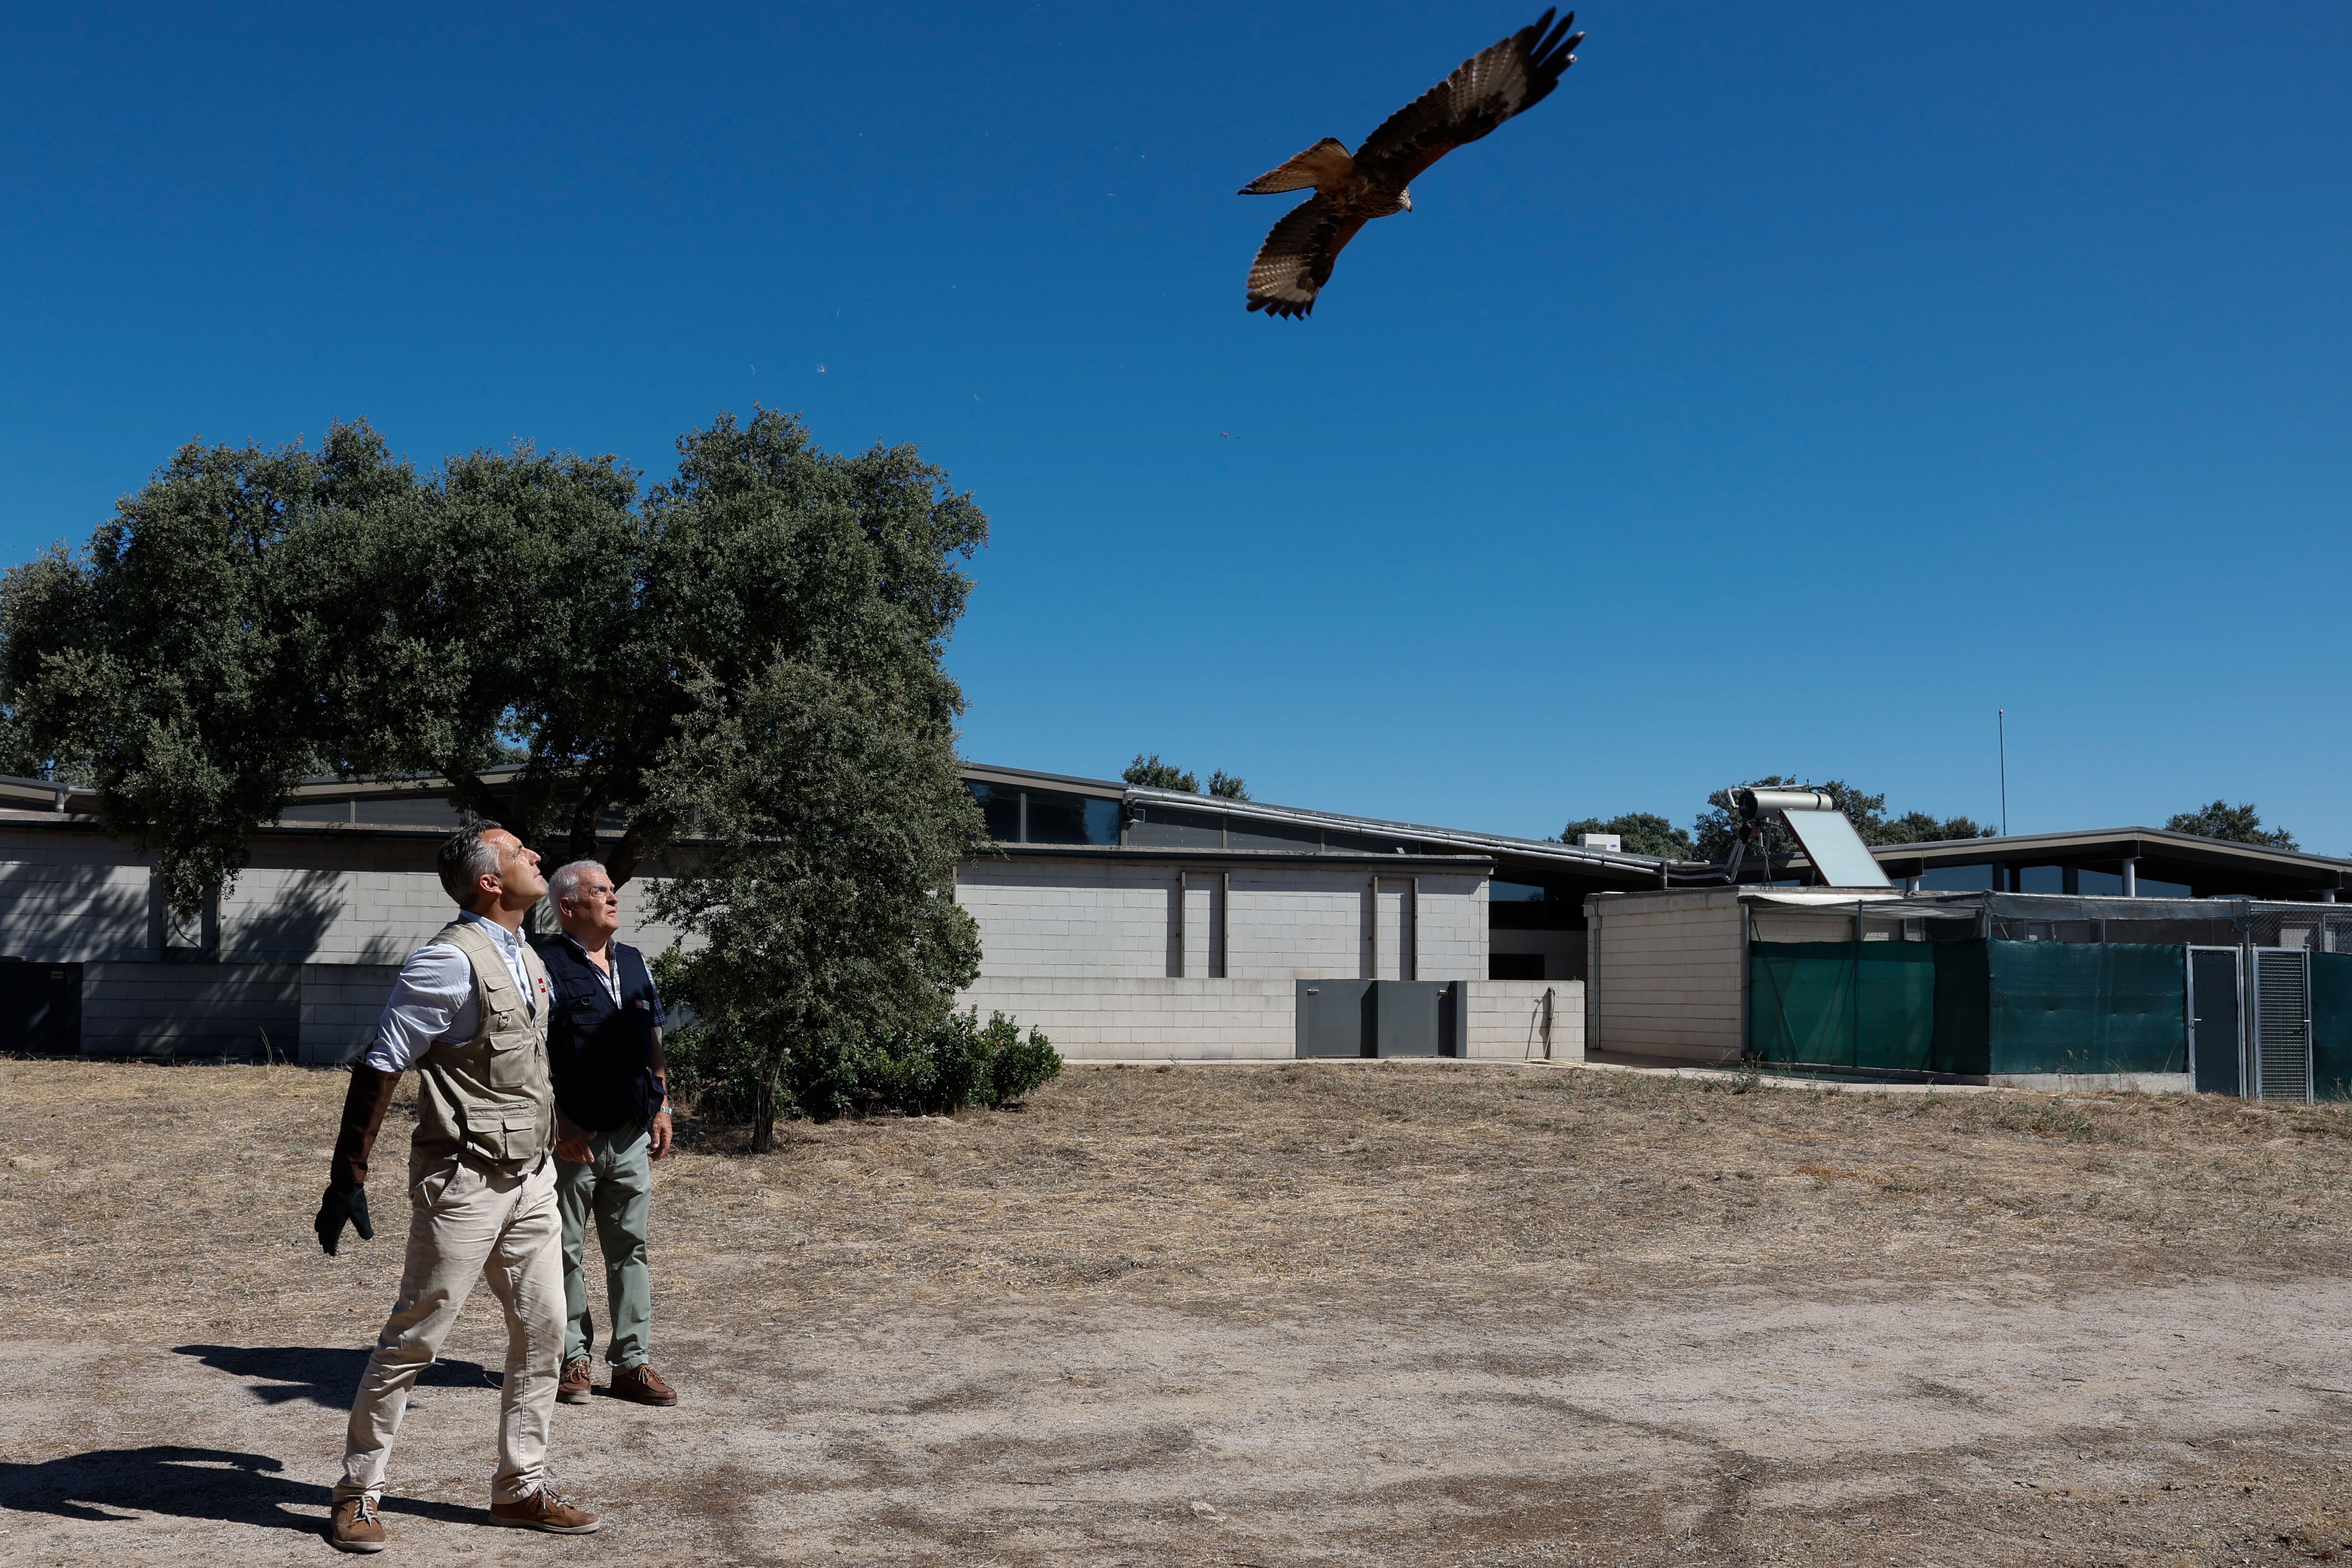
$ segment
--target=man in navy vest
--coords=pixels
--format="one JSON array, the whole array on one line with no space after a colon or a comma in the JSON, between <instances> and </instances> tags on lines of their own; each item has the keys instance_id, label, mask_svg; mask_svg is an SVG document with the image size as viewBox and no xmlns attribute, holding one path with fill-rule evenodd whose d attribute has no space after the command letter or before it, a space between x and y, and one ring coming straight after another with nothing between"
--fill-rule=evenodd
<instances>
[{"instance_id":1,"label":"man in navy vest","mask_svg":"<svg viewBox=\"0 0 2352 1568\"><path fill-rule=\"evenodd\" d=\"M591 1396L593 1329L583 1264L586 1231L593 1216L603 1256L610 1318L606 1351L612 1394L645 1405L674 1405L678 1396L646 1361L651 1314L647 1239L651 1189L650 1163L667 1152L673 1134L662 1046L663 1007L640 952L614 939L619 924L617 892L604 867L592 859L563 865L547 881L562 932L535 942L554 994L549 1020L548 1052L556 1103L579 1134L558 1141L556 1178L567 1316L563 1365L557 1397L566 1404L586 1404Z\"/></svg>"}]
</instances>

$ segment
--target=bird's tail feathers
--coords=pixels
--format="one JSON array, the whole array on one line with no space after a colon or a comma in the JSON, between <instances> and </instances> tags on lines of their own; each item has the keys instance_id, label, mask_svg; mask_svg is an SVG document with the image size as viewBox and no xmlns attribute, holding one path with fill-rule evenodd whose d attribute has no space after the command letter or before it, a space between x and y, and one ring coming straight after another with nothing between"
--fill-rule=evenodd
<instances>
[{"instance_id":1,"label":"bird's tail feathers","mask_svg":"<svg viewBox=\"0 0 2352 1568\"><path fill-rule=\"evenodd\" d=\"M1352 172L1354 163L1345 144L1328 136L1241 188L1239 194L1276 194L1313 187L1322 190L1343 180Z\"/></svg>"}]
</instances>

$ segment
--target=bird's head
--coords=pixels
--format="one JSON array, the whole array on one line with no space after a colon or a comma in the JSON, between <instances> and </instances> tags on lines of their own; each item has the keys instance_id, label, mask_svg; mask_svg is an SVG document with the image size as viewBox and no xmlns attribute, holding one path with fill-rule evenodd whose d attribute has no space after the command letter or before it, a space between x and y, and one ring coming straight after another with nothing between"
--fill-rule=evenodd
<instances>
[{"instance_id":1,"label":"bird's head","mask_svg":"<svg viewBox=\"0 0 2352 1568\"><path fill-rule=\"evenodd\" d=\"M1412 201L1409 188L1400 191L1399 197L1402 211L1408 212L1412 211Z\"/></svg>"}]
</instances>

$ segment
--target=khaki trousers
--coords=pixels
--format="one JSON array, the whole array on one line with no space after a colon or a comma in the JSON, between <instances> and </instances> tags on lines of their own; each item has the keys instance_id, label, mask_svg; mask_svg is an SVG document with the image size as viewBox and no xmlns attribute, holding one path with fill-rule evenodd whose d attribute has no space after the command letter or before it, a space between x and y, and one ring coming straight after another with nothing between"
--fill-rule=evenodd
<instances>
[{"instance_id":1,"label":"khaki trousers","mask_svg":"<svg viewBox=\"0 0 2352 1568\"><path fill-rule=\"evenodd\" d=\"M500 1415L499 1461L492 1481L492 1502L512 1502L530 1496L544 1484L546 1447L560 1373L565 1323L560 1223L551 1156L523 1175L500 1177L456 1159L411 1160L412 1222L399 1296L366 1367L349 1422L342 1479L333 1489L337 1500L382 1494L390 1454L415 1382L437 1355L478 1279L486 1281L505 1312L509 1334Z\"/></svg>"}]
</instances>

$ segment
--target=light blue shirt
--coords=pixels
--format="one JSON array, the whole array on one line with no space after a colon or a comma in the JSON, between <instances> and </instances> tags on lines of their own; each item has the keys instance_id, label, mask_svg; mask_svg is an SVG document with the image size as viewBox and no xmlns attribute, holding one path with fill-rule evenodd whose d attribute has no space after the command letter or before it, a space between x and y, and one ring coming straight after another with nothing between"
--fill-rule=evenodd
<instances>
[{"instance_id":1,"label":"light blue shirt","mask_svg":"<svg viewBox=\"0 0 2352 1568\"><path fill-rule=\"evenodd\" d=\"M368 1068L395 1074L409 1069L436 1043L469 1040L479 1029L479 1012L470 962L460 949L443 942L417 948L402 967L391 996L380 1016L373 1044L362 1058ZM458 920L478 924L495 943L535 1016L540 1000L523 958L524 940L518 934L469 910L459 913Z\"/></svg>"}]
</instances>

